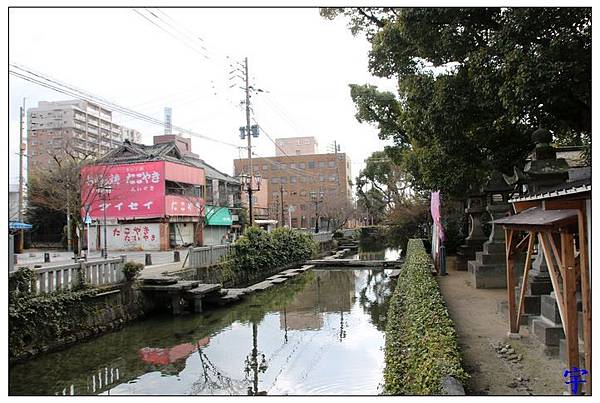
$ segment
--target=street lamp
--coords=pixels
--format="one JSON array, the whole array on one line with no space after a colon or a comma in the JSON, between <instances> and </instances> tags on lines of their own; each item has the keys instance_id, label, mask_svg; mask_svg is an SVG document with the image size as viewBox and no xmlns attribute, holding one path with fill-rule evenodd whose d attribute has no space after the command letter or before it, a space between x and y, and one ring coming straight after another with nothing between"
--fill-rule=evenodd
<instances>
[{"instance_id":1,"label":"street lamp","mask_svg":"<svg viewBox=\"0 0 600 403\"><path fill-rule=\"evenodd\" d=\"M256 180L257 189L253 189L253 177L251 173L249 174L242 173L240 176L243 185L246 189L248 193L249 204L249 214L250 226L253 226L254 223L253 218L253 202L252 193L256 191L260 191L260 187L261 177L259 172L254 177Z\"/></svg>"},{"instance_id":2,"label":"street lamp","mask_svg":"<svg viewBox=\"0 0 600 403\"><path fill-rule=\"evenodd\" d=\"M104 243L103 248L101 252L103 258L107 259L108 255L107 254L107 239L106 216L106 209L107 211L106 201L112 190L112 188L110 184L103 183L98 185L96 192L100 194L103 201L103 212L104 228L103 232L104 238Z\"/></svg>"},{"instance_id":3,"label":"street lamp","mask_svg":"<svg viewBox=\"0 0 600 403\"><path fill-rule=\"evenodd\" d=\"M317 192L312 191L311 193L310 191L310 196L313 203L315 203L315 214L316 218L315 227L315 233L319 233L319 221L318 204L322 203L324 200L324 192L320 191L318 198L317 196Z\"/></svg>"}]
</instances>

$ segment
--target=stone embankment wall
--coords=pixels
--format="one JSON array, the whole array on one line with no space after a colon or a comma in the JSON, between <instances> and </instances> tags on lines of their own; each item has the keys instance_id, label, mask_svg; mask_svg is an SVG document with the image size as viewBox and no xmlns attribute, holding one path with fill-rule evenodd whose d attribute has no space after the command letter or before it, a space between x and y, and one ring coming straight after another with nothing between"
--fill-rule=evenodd
<instances>
[{"instance_id":1,"label":"stone embankment wall","mask_svg":"<svg viewBox=\"0 0 600 403\"><path fill-rule=\"evenodd\" d=\"M12 297L9 302L9 362L13 363L29 359L41 353L59 350L67 346L119 328L126 323L144 316L148 310L152 308L152 302L146 298L128 282L100 288L57 292L32 296Z\"/></svg>"},{"instance_id":2,"label":"stone embankment wall","mask_svg":"<svg viewBox=\"0 0 600 403\"><path fill-rule=\"evenodd\" d=\"M433 277L430 269L431 257L426 253L422 240L411 239L408 244L406 260L401 270L388 312L386 332L384 390L387 395L430 395L465 394L462 387L469 378L462 366L456 333L453 322L450 318L437 283Z\"/></svg>"}]
</instances>

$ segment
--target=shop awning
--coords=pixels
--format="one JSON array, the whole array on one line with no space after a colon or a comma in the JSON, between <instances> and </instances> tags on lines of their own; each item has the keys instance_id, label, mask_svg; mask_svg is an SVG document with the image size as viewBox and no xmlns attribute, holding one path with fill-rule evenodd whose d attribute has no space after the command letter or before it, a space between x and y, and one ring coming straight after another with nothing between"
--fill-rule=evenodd
<instances>
[{"instance_id":1,"label":"shop awning","mask_svg":"<svg viewBox=\"0 0 600 403\"><path fill-rule=\"evenodd\" d=\"M233 222L231 214L229 208L225 207L206 206L206 210L205 214L207 225L222 226L231 226Z\"/></svg>"},{"instance_id":2,"label":"shop awning","mask_svg":"<svg viewBox=\"0 0 600 403\"><path fill-rule=\"evenodd\" d=\"M9 230L19 230L23 229L24 230L28 230L32 229L32 225L31 224L21 223L23 222L10 221L9 224Z\"/></svg>"}]
</instances>

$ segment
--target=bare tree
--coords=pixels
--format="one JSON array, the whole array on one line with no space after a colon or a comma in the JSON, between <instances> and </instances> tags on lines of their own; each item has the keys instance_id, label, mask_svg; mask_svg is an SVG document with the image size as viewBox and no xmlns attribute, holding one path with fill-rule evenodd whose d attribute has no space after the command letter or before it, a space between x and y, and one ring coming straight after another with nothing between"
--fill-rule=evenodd
<instances>
[{"instance_id":1,"label":"bare tree","mask_svg":"<svg viewBox=\"0 0 600 403\"><path fill-rule=\"evenodd\" d=\"M349 199L346 195L338 193L334 196L325 197L319 209L320 216L326 220L327 224L327 231L332 231L334 232L339 229L344 227L349 220L356 215L356 209L351 199Z\"/></svg>"},{"instance_id":2,"label":"bare tree","mask_svg":"<svg viewBox=\"0 0 600 403\"><path fill-rule=\"evenodd\" d=\"M84 234L84 224L81 214L82 210L93 203L98 196L94 189L108 181L108 165L95 175L93 184L87 187L87 191L82 195L81 167L94 163L95 159L93 153L82 153L74 148L68 141L61 150L56 152L48 151L51 161L48 167L31 169L28 180L28 202L31 207L41 207L67 215L68 219L72 226L78 228L80 233ZM78 252L82 246L82 240L78 236Z\"/></svg>"}]
</instances>

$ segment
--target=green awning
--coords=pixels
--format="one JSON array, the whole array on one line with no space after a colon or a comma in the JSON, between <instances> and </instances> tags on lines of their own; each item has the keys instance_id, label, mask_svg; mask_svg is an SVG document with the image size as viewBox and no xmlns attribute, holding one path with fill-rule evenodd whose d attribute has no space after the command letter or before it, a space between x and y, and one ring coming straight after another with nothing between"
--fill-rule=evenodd
<instances>
[{"instance_id":1,"label":"green awning","mask_svg":"<svg viewBox=\"0 0 600 403\"><path fill-rule=\"evenodd\" d=\"M205 214L207 225L222 226L231 226L233 222L232 217L230 211L227 207L206 206L206 212Z\"/></svg>"}]
</instances>

